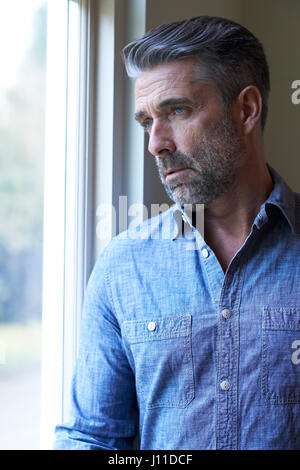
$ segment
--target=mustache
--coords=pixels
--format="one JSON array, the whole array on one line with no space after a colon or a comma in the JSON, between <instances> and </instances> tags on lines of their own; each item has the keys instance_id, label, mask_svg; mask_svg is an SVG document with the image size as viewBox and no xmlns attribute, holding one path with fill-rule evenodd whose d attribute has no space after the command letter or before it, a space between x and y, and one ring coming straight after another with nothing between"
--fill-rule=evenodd
<instances>
[{"instance_id":1,"label":"mustache","mask_svg":"<svg viewBox=\"0 0 300 470\"><path fill-rule=\"evenodd\" d=\"M155 159L158 170L160 174L164 174L169 170L175 168L189 168L194 169L194 159L186 155L179 152L174 152L172 153L166 154L163 158L159 158Z\"/></svg>"}]
</instances>

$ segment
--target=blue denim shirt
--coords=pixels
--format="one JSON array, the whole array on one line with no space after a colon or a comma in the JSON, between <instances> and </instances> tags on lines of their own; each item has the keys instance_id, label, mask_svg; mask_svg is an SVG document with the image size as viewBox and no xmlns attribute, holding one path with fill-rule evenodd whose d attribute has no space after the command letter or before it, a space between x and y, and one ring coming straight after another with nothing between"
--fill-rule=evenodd
<instances>
[{"instance_id":1,"label":"blue denim shirt","mask_svg":"<svg viewBox=\"0 0 300 470\"><path fill-rule=\"evenodd\" d=\"M177 205L140 225L140 237L131 237L126 231L114 238L99 257L88 284L82 321L81 345L72 388L72 412L69 420L56 428L55 449L131 449L135 435L140 434L140 449L300 449L300 196L292 192L280 176L269 167L274 183L273 191L260 209L248 237L224 273L214 253L197 230L193 230L193 236L178 235ZM169 238L161 236L161 231L170 221L173 232Z\"/></svg>"}]
</instances>

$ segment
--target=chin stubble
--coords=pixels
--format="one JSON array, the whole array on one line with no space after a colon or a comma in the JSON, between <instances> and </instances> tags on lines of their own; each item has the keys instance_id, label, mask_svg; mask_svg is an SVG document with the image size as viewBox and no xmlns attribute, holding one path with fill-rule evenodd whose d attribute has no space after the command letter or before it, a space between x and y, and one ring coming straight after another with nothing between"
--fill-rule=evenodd
<instances>
[{"instance_id":1,"label":"chin stubble","mask_svg":"<svg viewBox=\"0 0 300 470\"><path fill-rule=\"evenodd\" d=\"M182 204L208 204L226 193L234 183L238 170L242 165L245 160L245 150L244 145L241 139L238 135L234 122L230 116L226 116L212 126L206 134L200 137L196 145L196 151L192 154L184 154L180 152L170 153L156 159L156 163L161 181L169 197L175 202ZM179 176L178 179L167 183L164 174L169 168L189 168L194 170L187 175Z\"/></svg>"}]
</instances>

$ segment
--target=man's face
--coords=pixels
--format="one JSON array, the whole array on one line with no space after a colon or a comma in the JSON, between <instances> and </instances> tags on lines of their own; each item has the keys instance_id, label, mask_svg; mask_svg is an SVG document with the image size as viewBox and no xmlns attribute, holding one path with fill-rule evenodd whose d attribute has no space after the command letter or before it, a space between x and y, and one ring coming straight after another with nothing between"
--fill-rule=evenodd
<instances>
[{"instance_id":1,"label":"man's face","mask_svg":"<svg viewBox=\"0 0 300 470\"><path fill-rule=\"evenodd\" d=\"M195 64L192 58L161 65L141 73L136 82L135 95L136 112L135 116L149 135L149 150L155 157L160 177L169 197L180 204L208 204L227 192L236 179L238 169L242 166L246 158L244 144L236 129L235 123L229 111L226 112L216 87L205 79L201 80L195 76Z\"/></svg>"}]
</instances>

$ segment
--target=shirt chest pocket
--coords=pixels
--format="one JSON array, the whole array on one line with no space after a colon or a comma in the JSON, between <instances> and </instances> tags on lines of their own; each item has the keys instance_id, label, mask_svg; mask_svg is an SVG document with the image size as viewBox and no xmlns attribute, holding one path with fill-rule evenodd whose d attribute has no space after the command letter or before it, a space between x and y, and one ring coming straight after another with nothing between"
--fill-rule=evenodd
<instances>
[{"instance_id":1,"label":"shirt chest pocket","mask_svg":"<svg viewBox=\"0 0 300 470\"><path fill-rule=\"evenodd\" d=\"M191 314L173 317L153 318L146 321L134 321L124 322L123 327L124 336L133 357L135 372L137 394L141 405L147 408L168 407L175 407L184 408L194 399L194 381L191 336Z\"/></svg>"},{"instance_id":2,"label":"shirt chest pocket","mask_svg":"<svg viewBox=\"0 0 300 470\"><path fill-rule=\"evenodd\" d=\"M300 403L300 309L296 308L265 308L263 314L262 337L262 387L263 393L267 400L274 404L291 404Z\"/></svg>"}]
</instances>

